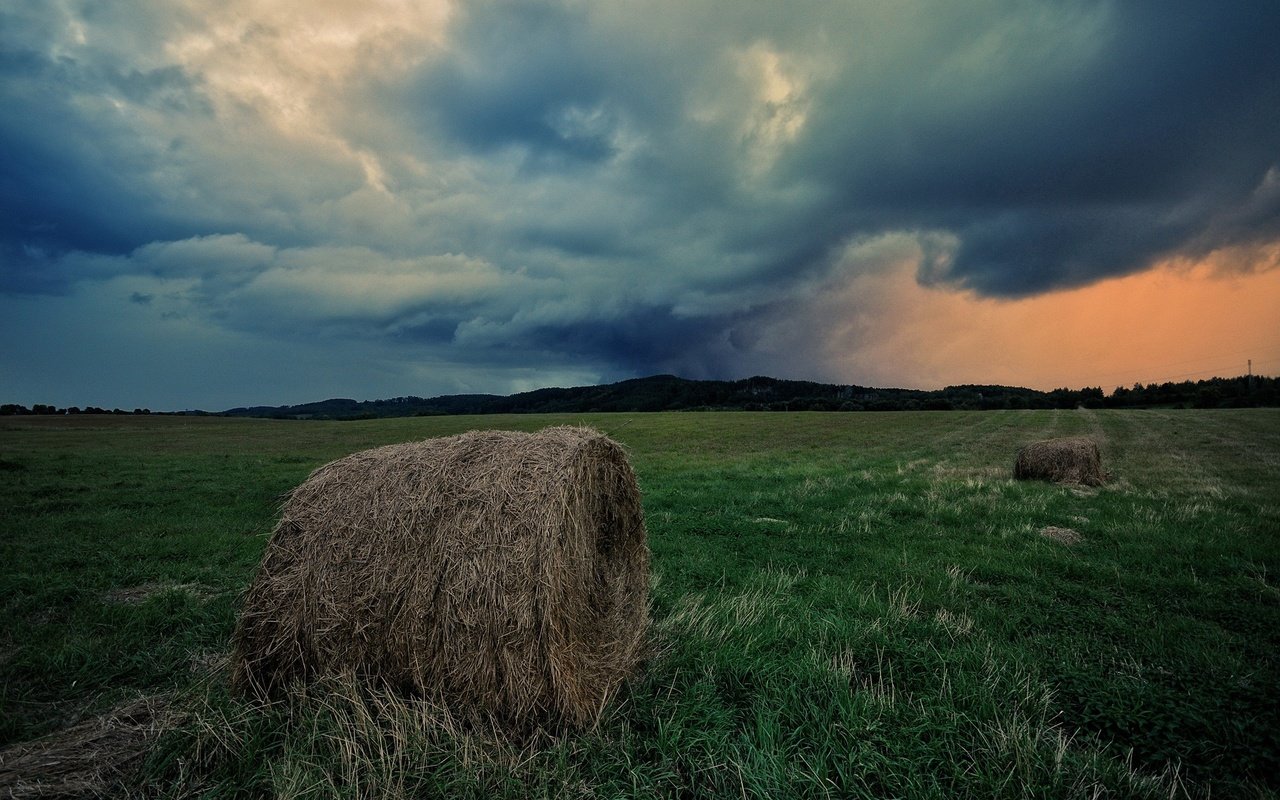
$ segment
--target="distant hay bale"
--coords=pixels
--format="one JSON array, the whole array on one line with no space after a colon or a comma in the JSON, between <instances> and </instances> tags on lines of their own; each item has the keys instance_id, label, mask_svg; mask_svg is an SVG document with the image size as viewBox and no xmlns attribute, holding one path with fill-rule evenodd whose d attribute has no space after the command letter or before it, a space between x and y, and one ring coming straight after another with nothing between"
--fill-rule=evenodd
<instances>
[{"instance_id":1,"label":"distant hay bale","mask_svg":"<svg viewBox=\"0 0 1280 800\"><path fill-rule=\"evenodd\" d=\"M1064 437L1034 442L1022 447L1017 454L1013 472L1014 478L1018 480L1044 480L1052 482L1098 486L1104 484L1106 476L1102 468L1099 448L1095 441L1087 437Z\"/></svg>"},{"instance_id":2,"label":"distant hay bale","mask_svg":"<svg viewBox=\"0 0 1280 800\"><path fill-rule=\"evenodd\" d=\"M361 451L321 467L291 493L249 592L235 636L232 658L233 686L263 697L275 696L287 683L329 675L354 674L413 694L430 696L479 719L492 719L508 727L590 723L638 661L648 620L649 554L637 482L621 446L591 428L555 427L536 433L482 431Z\"/></svg>"}]
</instances>

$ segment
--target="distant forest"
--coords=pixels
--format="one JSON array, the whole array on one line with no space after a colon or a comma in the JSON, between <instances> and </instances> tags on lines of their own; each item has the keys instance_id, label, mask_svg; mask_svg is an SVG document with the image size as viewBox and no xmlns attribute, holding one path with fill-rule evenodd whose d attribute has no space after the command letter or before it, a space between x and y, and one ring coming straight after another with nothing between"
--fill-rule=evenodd
<instances>
[{"instance_id":1,"label":"distant forest","mask_svg":"<svg viewBox=\"0 0 1280 800\"><path fill-rule=\"evenodd\" d=\"M1280 406L1280 378L1247 376L1119 387L1107 395L1099 388L1039 390L993 385L960 385L938 390L886 389L756 377L735 381L702 381L662 375L598 386L542 389L506 396L482 394L452 395L428 398L411 396L369 401L334 399L297 405L242 407L216 413L221 416L342 420L456 414L620 412L739 410L748 411L851 411L1042 409L1055 408L1227 408ZM31 414L151 414L149 409L58 408L50 405L25 406L10 404L0 406L0 415ZM183 411L177 414L204 415L215 412Z\"/></svg>"}]
</instances>

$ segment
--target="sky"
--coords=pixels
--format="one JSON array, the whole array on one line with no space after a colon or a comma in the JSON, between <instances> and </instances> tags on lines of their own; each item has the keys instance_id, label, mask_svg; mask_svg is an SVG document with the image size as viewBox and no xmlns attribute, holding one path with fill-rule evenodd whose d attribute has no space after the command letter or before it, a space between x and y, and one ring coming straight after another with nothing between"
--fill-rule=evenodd
<instances>
[{"instance_id":1,"label":"sky","mask_svg":"<svg viewBox=\"0 0 1280 800\"><path fill-rule=\"evenodd\" d=\"M1280 3L1258 2L951 0L876 2L445 2L441 0L20 0L0 7L0 402L173 410L475 392L593 384L659 373L720 380L762 375L846 384L923 388L969 383L1078 388L1224 375L1280 372Z\"/></svg>"}]
</instances>

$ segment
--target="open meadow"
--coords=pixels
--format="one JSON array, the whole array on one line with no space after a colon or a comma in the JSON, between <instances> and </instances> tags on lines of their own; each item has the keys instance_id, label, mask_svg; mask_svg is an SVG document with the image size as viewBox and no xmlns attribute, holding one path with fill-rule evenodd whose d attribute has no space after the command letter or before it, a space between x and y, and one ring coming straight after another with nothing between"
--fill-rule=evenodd
<instances>
[{"instance_id":1,"label":"open meadow","mask_svg":"<svg viewBox=\"0 0 1280 800\"><path fill-rule=\"evenodd\" d=\"M490 416L327 422L154 416L0 417L0 748L0 795L24 796L41 776L75 790L152 796L411 797L1276 797L1280 789L1280 409L835 413L687 413ZM264 709L228 695L226 654L240 603L278 514L281 496L326 461L363 448L481 428L532 430L555 424L591 424L626 445L640 481L652 555L652 626L647 661L591 730L515 742L459 725L446 711L364 687L334 684ZM1095 437L1112 480L1098 489L1010 480L1014 454L1028 440L1075 433Z\"/></svg>"}]
</instances>

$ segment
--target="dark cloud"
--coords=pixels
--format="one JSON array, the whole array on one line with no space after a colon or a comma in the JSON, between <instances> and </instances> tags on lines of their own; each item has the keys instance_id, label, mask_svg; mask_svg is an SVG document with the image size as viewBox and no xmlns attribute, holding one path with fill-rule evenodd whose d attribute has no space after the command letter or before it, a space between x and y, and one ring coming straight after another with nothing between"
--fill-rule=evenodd
<instances>
[{"instance_id":1,"label":"dark cloud","mask_svg":"<svg viewBox=\"0 0 1280 800\"><path fill-rule=\"evenodd\" d=\"M519 348L567 355L610 365L617 373L625 375L640 373L682 363L689 353L699 353L706 350L710 342L724 335L725 320L717 317L681 318L667 308L634 308L621 318L588 320L575 324L542 325L527 331L518 343ZM653 335L653 331L663 331L666 335L659 337Z\"/></svg>"},{"instance_id":2,"label":"dark cloud","mask_svg":"<svg viewBox=\"0 0 1280 800\"><path fill-rule=\"evenodd\" d=\"M146 317L319 348L345 337L402 365L416 359L455 366L451 385L529 368L606 378L666 370L713 378L777 368L799 376L830 373L829 356L805 344L823 324L805 310L867 273L909 260L920 283L992 297L1028 296L1148 269L1156 261L1236 252L1220 263L1259 268L1246 254L1280 240L1280 18L1276 3L1021 3L994 0L977 6L930 2L867 5L467 3L438 31L405 9L351 10L334 37L307 10L215 4L20 5L0 12L0 293L103 297ZM771 355L779 338L795 344L793 358Z\"/></svg>"},{"instance_id":3,"label":"dark cloud","mask_svg":"<svg viewBox=\"0 0 1280 800\"><path fill-rule=\"evenodd\" d=\"M46 267L48 257L72 251L121 254L155 239L191 236L199 225L183 218L188 211L163 202L145 178L165 168L166 153L138 136L127 117L110 102L117 96L139 106L177 114L205 113L180 69L169 67L151 70L122 69L110 64L82 62L29 48L28 43L9 40L0 54L0 102L7 112L0 116L0 152L6 153L0 179L0 249L8 266L3 276L6 287L41 291L64 286L64 279Z\"/></svg>"},{"instance_id":4,"label":"dark cloud","mask_svg":"<svg viewBox=\"0 0 1280 800\"><path fill-rule=\"evenodd\" d=\"M484 151L505 146L523 146L539 154L551 153L591 161L609 157L613 152L608 140L612 120L598 106L610 95L599 53L590 53L591 36L582 15L553 5L533 4L478 8L457 28L462 47L454 55L425 74L416 99L423 119L438 124L463 147Z\"/></svg>"},{"instance_id":5,"label":"dark cloud","mask_svg":"<svg viewBox=\"0 0 1280 800\"><path fill-rule=\"evenodd\" d=\"M1164 4L1080 4L1041 31L1001 30L999 19L977 34L993 55L976 73L954 67L955 50L922 56L930 68L913 73L910 82L870 96L870 109L836 101L848 88L835 80L790 168L794 174L818 174L825 166L842 191L840 212L852 215L878 209L883 226L947 228L960 236L960 249L946 270L929 276L995 295L1020 295L1088 283L1103 277L1135 271L1191 245L1203 251L1275 237L1277 207L1260 205L1255 193L1280 158L1280 56L1269 32L1280 26L1280 6L1261 3L1217 7L1193 2ZM1083 29L1090 39L1063 53L1058 48ZM882 122L869 127L868 115Z\"/></svg>"}]
</instances>

